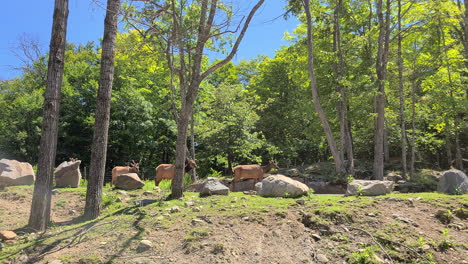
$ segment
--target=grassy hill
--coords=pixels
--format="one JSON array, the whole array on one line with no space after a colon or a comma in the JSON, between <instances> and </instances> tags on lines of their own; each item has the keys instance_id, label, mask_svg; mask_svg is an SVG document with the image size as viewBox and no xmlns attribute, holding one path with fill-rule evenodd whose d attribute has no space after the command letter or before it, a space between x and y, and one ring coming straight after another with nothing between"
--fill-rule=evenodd
<instances>
[{"instance_id":1,"label":"grassy hill","mask_svg":"<svg viewBox=\"0 0 468 264\"><path fill-rule=\"evenodd\" d=\"M167 190L153 190L154 184L148 183L143 190L127 191L127 195L121 194L107 186L104 191L102 216L95 221L81 222L80 217L83 210L86 190L84 186L76 189L61 189L53 197L53 226L45 233L35 233L24 229L28 219L33 188L21 186L7 188L0 192L0 230L14 230L19 235L12 245L5 243L0 255L0 263L49 263L57 259L64 263L345 263L468 263L468 195L452 196L434 193L397 194L375 197L346 197L338 195L310 195L299 199L283 198L267 198L239 193L232 193L226 196L199 197L198 193L186 192L183 200L166 200ZM139 251L138 246L143 239L152 242L152 248Z\"/></svg>"}]
</instances>

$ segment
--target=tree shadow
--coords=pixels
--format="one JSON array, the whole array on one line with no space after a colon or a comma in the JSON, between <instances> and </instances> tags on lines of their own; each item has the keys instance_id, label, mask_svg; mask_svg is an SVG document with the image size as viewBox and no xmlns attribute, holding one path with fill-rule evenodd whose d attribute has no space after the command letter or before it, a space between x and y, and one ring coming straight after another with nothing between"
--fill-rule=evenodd
<instances>
[{"instance_id":1,"label":"tree shadow","mask_svg":"<svg viewBox=\"0 0 468 264\"><path fill-rule=\"evenodd\" d=\"M145 218L146 214L145 212L140 210L141 207L160 201L161 200L142 199L135 206L123 208L100 218L90 221L85 220L83 216L79 216L67 221L56 223L54 223L55 225L64 226L64 227L77 224L84 223L82 226L72 227L57 232L51 233L43 232L29 245L25 247L21 247L7 255L0 257L0 262L23 252L30 257L25 263L36 263L42 260L45 256L59 251L65 248L69 248L77 245L82 242L81 239L88 231L95 227L107 224L111 224L118 219L106 222L103 221L113 216L120 215L137 215L137 219L133 222L133 226L139 231L135 235L128 239L124 244L122 249L117 254L112 256L109 262L121 255L126 248L130 245L131 241L138 238L143 232L144 228L140 226L140 222ZM31 229L28 225L14 230L15 233L20 234L32 233L38 231ZM77 231L71 233L65 237L57 240L50 244L45 244L46 240L69 232L74 230L78 229ZM57 247L63 243L65 244L59 247Z\"/></svg>"}]
</instances>

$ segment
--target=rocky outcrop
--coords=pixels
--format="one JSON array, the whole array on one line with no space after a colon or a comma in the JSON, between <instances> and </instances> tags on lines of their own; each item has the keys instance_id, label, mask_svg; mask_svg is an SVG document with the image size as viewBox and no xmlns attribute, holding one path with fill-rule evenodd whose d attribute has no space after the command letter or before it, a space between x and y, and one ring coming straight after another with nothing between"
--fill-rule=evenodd
<instances>
[{"instance_id":1,"label":"rocky outcrop","mask_svg":"<svg viewBox=\"0 0 468 264\"><path fill-rule=\"evenodd\" d=\"M279 175L273 175L266 178L259 184L258 183L255 187L259 195L265 197L297 197L308 193L309 189L306 185L298 181L292 179L286 176L278 174Z\"/></svg>"},{"instance_id":2,"label":"rocky outcrop","mask_svg":"<svg viewBox=\"0 0 468 264\"><path fill-rule=\"evenodd\" d=\"M389 193L393 191L394 186L394 182L392 181L365 180L355 180L348 185L346 195L354 195L373 196L384 195Z\"/></svg>"},{"instance_id":3,"label":"rocky outcrop","mask_svg":"<svg viewBox=\"0 0 468 264\"><path fill-rule=\"evenodd\" d=\"M441 192L451 194L464 194L468 193L468 178L466 174L459 170L454 169L446 171L443 174L439 179L438 188L437 187L438 192Z\"/></svg>"},{"instance_id":4,"label":"rocky outcrop","mask_svg":"<svg viewBox=\"0 0 468 264\"><path fill-rule=\"evenodd\" d=\"M136 173L128 173L126 174L122 174L117 176L114 183L115 187L121 189L126 190L130 190L142 188L145 184L146 183L142 182Z\"/></svg>"},{"instance_id":5,"label":"rocky outcrop","mask_svg":"<svg viewBox=\"0 0 468 264\"><path fill-rule=\"evenodd\" d=\"M81 176L80 167L81 161L79 160L74 160L70 161L66 161L61 163L56 169L54 173L55 173L55 181L56 187L71 187L75 188L79 186L80 184Z\"/></svg>"},{"instance_id":6,"label":"rocky outcrop","mask_svg":"<svg viewBox=\"0 0 468 264\"><path fill-rule=\"evenodd\" d=\"M204 196L211 195L228 195L229 193L229 188L221 183L219 180L213 177L208 177L206 181L203 184L200 193L200 195Z\"/></svg>"},{"instance_id":7,"label":"rocky outcrop","mask_svg":"<svg viewBox=\"0 0 468 264\"><path fill-rule=\"evenodd\" d=\"M0 185L6 186L17 185L29 185L34 184L35 178L34 171L31 164L24 162L20 162L15 160L1 159L0 162Z\"/></svg>"}]
</instances>

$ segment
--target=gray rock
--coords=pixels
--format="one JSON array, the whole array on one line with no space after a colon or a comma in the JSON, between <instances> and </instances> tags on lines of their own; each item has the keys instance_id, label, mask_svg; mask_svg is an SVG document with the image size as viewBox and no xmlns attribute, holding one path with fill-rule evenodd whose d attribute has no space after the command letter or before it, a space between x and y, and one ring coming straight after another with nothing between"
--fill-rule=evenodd
<instances>
[{"instance_id":1,"label":"gray rock","mask_svg":"<svg viewBox=\"0 0 468 264\"><path fill-rule=\"evenodd\" d=\"M205 222L203 220L197 219L192 219L191 224L193 225L202 224Z\"/></svg>"},{"instance_id":2,"label":"gray rock","mask_svg":"<svg viewBox=\"0 0 468 264\"><path fill-rule=\"evenodd\" d=\"M194 206L194 202L192 201L188 201L183 204L187 207L193 207Z\"/></svg>"},{"instance_id":3,"label":"gray rock","mask_svg":"<svg viewBox=\"0 0 468 264\"><path fill-rule=\"evenodd\" d=\"M128 193L122 190L118 190L117 193L118 194L125 196L128 196Z\"/></svg>"},{"instance_id":4,"label":"gray rock","mask_svg":"<svg viewBox=\"0 0 468 264\"><path fill-rule=\"evenodd\" d=\"M204 183L201 190L200 194L203 195L228 195L229 193L229 188L221 183L220 182L219 180L213 177L208 177L206 181Z\"/></svg>"},{"instance_id":5,"label":"gray rock","mask_svg":"<svg viewBox=\"0 0 468 264\"><path fill-rule=\"evenodd\" d=\"M56 195L56 194L60 193L60 190L56 189L54 189L51 191L52 195Z\"/></svg>"},{"instance_id":6,"label":"gray rock","mask_svg":"<svg viewBox=\"0 0 468 264\"><path fill-rule=\"evenodd\" d=\"M142 188L145 184L146 183L142 182L136 173L128 173L126 174L122 174L117 176L115 180L114 185L118 188L126 190L130 190Z\"/></svg>"},{"instance_id":7,"label":"gray rock","mask_svg":"<svg viewBox=\"0 0 468 264\"><path fill-rule=\"evenodd\" d=\"M154 193L151 191L147 191L143 192L143 195L151 195Z\"/></svg>"},{"instance_id":8,"label":"gray rock","mask_svg":"<svg viewBox=\"0 0 468 264\"><path fill-rule=\"evenodd\" d=\"M4 186L19 185L29 185L34 184L35 178L34 171L31 164L24 162L20 162L15 160L1 159L0 162L0 185Z\"/></svg>"},{"instance_id":9,"label":"gray rock","mask_svg":"<svg viewBox=\"0 0 468 264\"><path fill-rule=\"evenodd\" d=\"M147 240L141 240L137 248L137 252L141 252L146 251L152 248L153 246L151 241Z\"/></svg>"},{"instance_id":10,"label":"gray rock","mask_svg":"<svg viewBox=\"0 0 468 264\"><path fill-rule=\"evenodd\" d=\"M302 205L306 204L305 203L305 200L303 199L300 199L296 200L296 203Z\"/></svg>"},{"instance_id":11,"label":"gray rock","mask_svg":"<svg viewBox=\"0 0 468 264\"><path fill-rule=\"evenodd\" d=\"M402 176L394 173L390 173L388 174L387 174L386 178L388 181L392 181L396 183L397 182L401 180L404 180Z\"/></svg>"},{"instance_id":12,"label":"gray rock","mask_svg":"<svg viewBox=\"0 0 468 264\"><path fill-rule=\"evenodd\" d=\"M175 213L180 212L180 208L178 206L174 206L170 209L170 213Z\"/></svg>"},{"instance_id":13,"label":"gray rock","mask_svg":"<svg viewBox=\"0 0 468 264\"><path fill-rule=\"evenodd\" d=\"M193 207L192 210L194 212L199 212L202 210L198 207Z\"/></svg>"},{"instance_id":14,"label":"gray rock","mask_svg":"<svg viewBox=\"0 0 468 264\"><path fill-rule=\"evenodd\" d=\"M312 234L311 237L316 241L322 240L321 239L321 237L317 234Z\"/></svg>"},{"instance_id":15,"label":"gray rock","mask_svg":"<svg viewBox=\"0 0 468 264\"><path fill-rule=\"evenodd\" d=\"M317 259L319 263L328 263L329 261L329 259L323 254L317 254Z\"/></svg>"},{"instance_id":16,"label":"gray rock","mask_svg":"<svg viewBox=\"0 0 468 264\"><path fill-rule=\"evenodd\" d=\"M437 190L440 192L451 194L464 194L468 193L468 178L466 174L459 170L453 169L451 170L445 171L442 176L443 177L440 177Z\"/></svg>"},{"instance_id":17,"label":"gray rock","mask_svg":"<svg viewBox=\"0 0 468 264\"><path fill-rule=\"evenodd\" d=\"M65 161L63 162L58 166L54 172L55 176L55 183L56 187L71 187L75 188L79 186L80 184L81 176L80 167L81 161L79 160L75 160L77 161Z\"/></svg>"},{"instance_id":18,"label":"gray rock","mask_svg":"<svg viewBox=\"0 0 468 264\"><path fill-rule=\"evenodd\" d=\"M365 180L355 180L348 185L346 194L351 195L358 195L358 194L366 196L371 196L384 195L389 193L393 191L394 186L394 182L390 181Z\"/></svg>"},{"instance_id":19,"label":"gray rock","mask_svg":"<svg viewBox=\"0 0 468 264\"><path fill-rule=\"evenodd\" d=\"M266 178L262 180L260 190L258 193L260 196L267 197L297 197L308 193L309 189L306 185L298 181L292 179L286 176L278 174L279 175L273 175Z\"/></svg>"}]
</instances>

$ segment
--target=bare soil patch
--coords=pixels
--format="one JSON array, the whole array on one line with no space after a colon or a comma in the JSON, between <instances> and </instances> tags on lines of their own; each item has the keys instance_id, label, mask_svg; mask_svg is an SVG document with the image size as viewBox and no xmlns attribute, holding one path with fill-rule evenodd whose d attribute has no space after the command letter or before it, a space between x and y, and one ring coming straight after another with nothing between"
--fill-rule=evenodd
<instances>
[{"instance_id":1,"label":"bare soil patch","mask_svg":"<svg viewBox=\"0 0 468 264\"><path fill-rule=\"evenodd\" d=\"M298 204L295 199L264 198L232 192L229 196L200 198L194 193L187 193L183 201L164 201L164 193L143 194L143 190L130 192L128 196L117 195L116 190L105 190L108 201L120 196L124 203L111 203L109 209L103 211L103 217L95 221L84 223L76 222L84 207L83 189L61 191L53 197L53 226L45 234L23 233L21 229L27 222L33 188L15 187L0 192L0 229L16 230L20 237L0 251L0 263L48 263L54 260L60 260L64 263L284 263L416 263L468 263L468 221L454 216L449 224L443 224L435 216L440 209L451 212L460 208L468 209L468 195L450 196L431 193L415 194L398 194L382 197L346 197L334 195L313 195L303 198L304 204ZM138 243L145 238L153 243L153 248L143 252L137 252ZM135 200L147 199L151 203L140 207L135 206ZM170 214L169 209L177 205L180 212ZM185 205L189 201L195 205Z\"/></svg>"}]
</instances>

